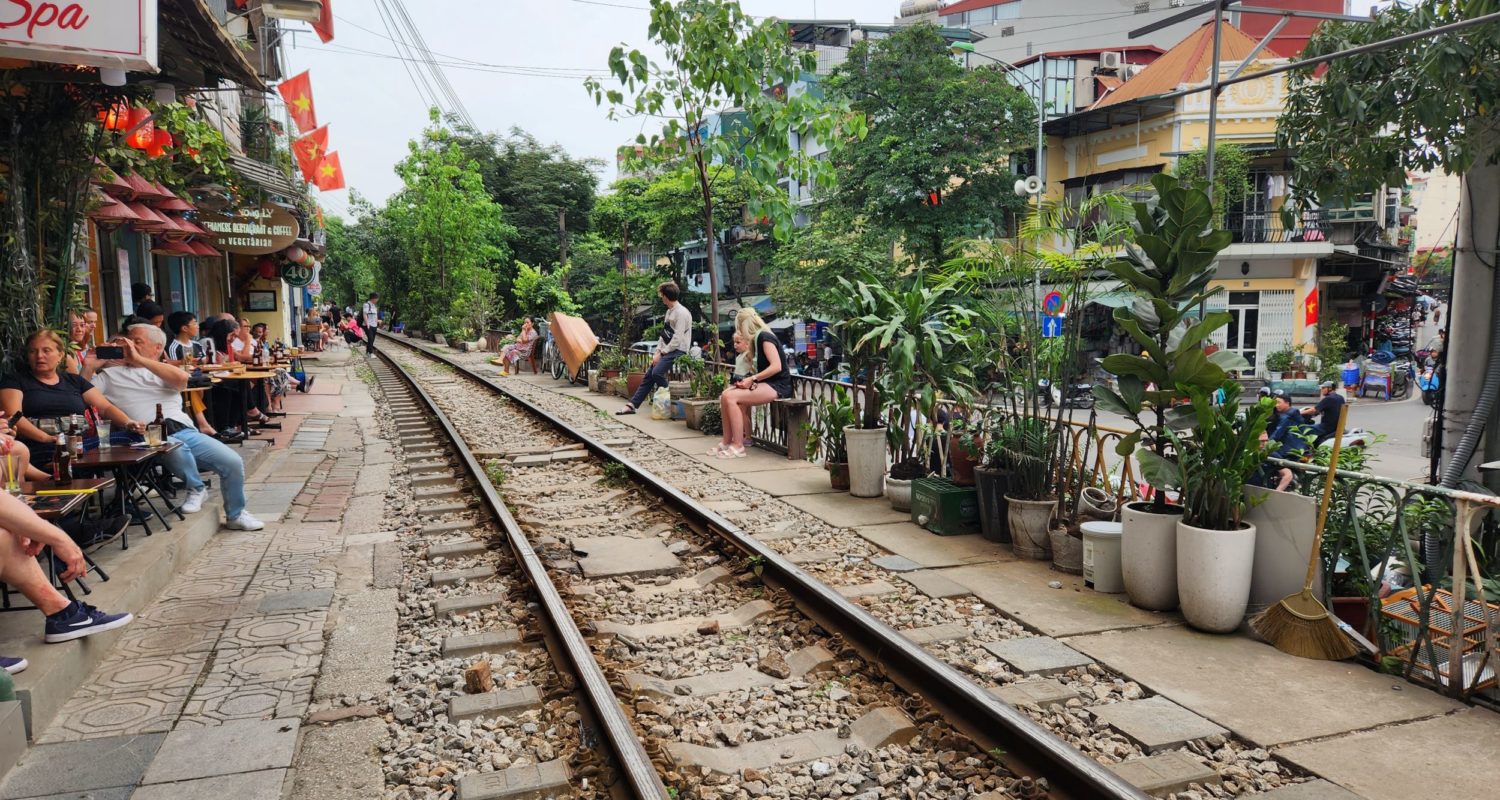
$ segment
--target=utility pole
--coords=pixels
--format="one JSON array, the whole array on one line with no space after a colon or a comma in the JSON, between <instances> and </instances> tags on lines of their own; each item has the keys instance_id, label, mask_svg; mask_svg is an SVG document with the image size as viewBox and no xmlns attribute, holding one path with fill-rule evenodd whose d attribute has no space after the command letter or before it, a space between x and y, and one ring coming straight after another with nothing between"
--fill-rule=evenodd
<instances>
[{"instance_id":1,"label":"utility pole","mask_svg":"<svg viewBox=\"0 0 1500 800\"><path fill-rule=\"evenodd\" d=\"M561 283L562 289L567 290L567 274L566 269L568 262L568 238L566 226L566 209L558 209L558 223L560 250L559 269L563 270Z\"/></svg>"},{"instance_id":2,"label":"utility pole","mask_svg":"<svg viewBox=\"0 0 1500 800\"><path fill-rule=\"evenodd\" d=\"M627 340L626 335L628 329L630 313L628 282L629 276L629 251L628 220L622 223L622 247L621 264L622 286L622 311L620 340L622 347Z\"/></svg>"}]
</instances>

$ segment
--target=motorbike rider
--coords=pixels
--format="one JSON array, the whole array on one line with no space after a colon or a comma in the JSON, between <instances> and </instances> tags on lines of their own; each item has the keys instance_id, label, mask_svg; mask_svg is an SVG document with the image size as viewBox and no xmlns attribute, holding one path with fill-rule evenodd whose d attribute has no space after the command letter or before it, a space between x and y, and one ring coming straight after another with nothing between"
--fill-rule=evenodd
<instances>
[{"instance_id":1,"label":"motorbike rider","mask_svg":"<svg viewBox=\"0 0 1500 800\"><path fill-rule=\"evenodd\" d=\"M1271 393L1276 411L1268 424L1268 432L1262 435L1262 441L1275 441L1280 445L1270 454L1270 458L1296 460L1306 450L1311 431L1301 412L1291 407L1291 396L1285 389L1275 389ZM1290 468L1273 465L1267 461L1252 481L1253 484L1284 491L1292 482L1295 476Z\"/></svg>"},{"instance_id":2,"label":"motorbike rider","mask_svg":"<svg viewBox=\"0 0 1500 800\"><path fill-rule=\"evenodd\" d=\"M1320 445L1335 433L1340 412L1346 401L1335 389L1335 382L1325 380L1319 387L1320 399L1316 405L1302 408L1299 413L1305 418L1320 417L1318 421L1310 426L1317 436L1314 445Z\"/></svg>"}]
</instances>

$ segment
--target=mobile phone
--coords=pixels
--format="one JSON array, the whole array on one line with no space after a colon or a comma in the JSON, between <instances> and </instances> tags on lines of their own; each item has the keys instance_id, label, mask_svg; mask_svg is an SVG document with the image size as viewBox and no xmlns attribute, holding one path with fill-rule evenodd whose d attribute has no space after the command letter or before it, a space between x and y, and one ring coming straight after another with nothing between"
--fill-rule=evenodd
<instances>
[{"instance_id":1,"label":"mobile phone","mask_svg":"<svg viewBox=\"0 0 1500 800\"><path fill-rule=\"evenodd\" d=\"M96 353L99 359L104 360L116 360L123 359L125 355L123 346L102 345L97 348Z\"/></svg>"},{"instance_id":2,"label":"mobile phone","mask_svg":"<svg viewBox=\"0 0 1500 800\"><path fill-rule=\"evenodd\" d=\"M13 430L23 416L24 411L17 411L7 422L7 427Z\"/></svg>"}]
</instances>

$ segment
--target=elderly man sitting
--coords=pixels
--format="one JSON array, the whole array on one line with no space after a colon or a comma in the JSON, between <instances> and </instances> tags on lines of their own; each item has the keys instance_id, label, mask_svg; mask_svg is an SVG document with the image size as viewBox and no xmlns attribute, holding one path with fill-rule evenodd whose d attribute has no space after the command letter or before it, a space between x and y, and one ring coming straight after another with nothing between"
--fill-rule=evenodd
<instances>
[{"instance_id":1,"label":"elderly man sitting","mask_svg":"<svg viewBox=\"0 0 1500 800\"><path fill-rule=\"evenodd\" d=\"M85 365L84 378L89 380L132 419L154 420L159 406L165 419L167 437L184 445L163 456L167 468L185 482L189 491L181 510L188 514L200 510L207 494L206 486L198 475L200 464L220 476L228 528L253 531L263 529L265 524L245 511L244 466L241 457L223 443L196 430L191 419L183 412L180 392L187 386L188 376L181 368L160 361L167 340L161 328L148 324L136 324L128 328L126 336L114 341L125 350L126 358L116 361L102 361L96 358Z\"/></svg>"}]
</instances>

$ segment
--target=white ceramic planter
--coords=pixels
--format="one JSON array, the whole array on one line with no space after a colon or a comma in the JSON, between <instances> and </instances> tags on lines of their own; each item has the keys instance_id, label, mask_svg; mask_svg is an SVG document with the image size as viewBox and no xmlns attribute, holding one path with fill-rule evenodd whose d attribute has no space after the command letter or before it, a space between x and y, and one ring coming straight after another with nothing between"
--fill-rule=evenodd
<instances>
[{"instance_id":1,"label":"white ceramic planter","mask_svg":"<svg viewBox=\"0 0 1500 800\"><path fill-rule=\"evenodd\" d=\"M1054 500L1036 501L1023 500L1007 497L1013 551L1017 557L1036 560L1046 560L1050 553L1050 540L1049 531L1056 504Z\"/></svg>"},{"instance_id":2,"label":"white ceramic planter","mask_svg":"<svg viewBox=\"0 0 1500 800\"><path fill-rule=\"evenodd\" d=\"M884 491L883 480L886 471L886 428L864 429L850 426L845 428L846 446L850 476L850 495L857 497L880 497Z\"/></svg>"},{"instance_id":3,"label":"white ceramic planter","mask_svg":"<svg viewBox=\"0 0 1500 800\"><path fill-rule=\"evenodd\" d=\"M895 479L886 474L884 479L885 493L894 511L910 511L912 499L912 483L910 479L905 480Z\"/></svg>"},{"instance_id":4,"label":"white ceramic planter","mask_svg":"<svg viewBox=\"0 0 1500 800\"><path fill-rule=\"evenodd\" d=\"M1177 555L1177 579L1181 610L1186 621L1196 629L1216 633L1231 633L1243 622L1248 604L1255 553L1256 529L1252 524L1238 531L1211 530L1194 527L1179 521L1176 525Z\"/></svg>"},{"instance_id":5,"label":"white ceramic planter","mask_svg":"<svg viewBox=\"0 0 1500 800\"><path fill-rule=\"evenodd\" d=\"M1125 505L1122 511L1121 567L1125 590L1131 604L1148 610L1169 611L1178 606L1176 525L1181 513L1158 514L1150 512L1151 502L1138 502Z\"/></svg>"}]
</instances>

